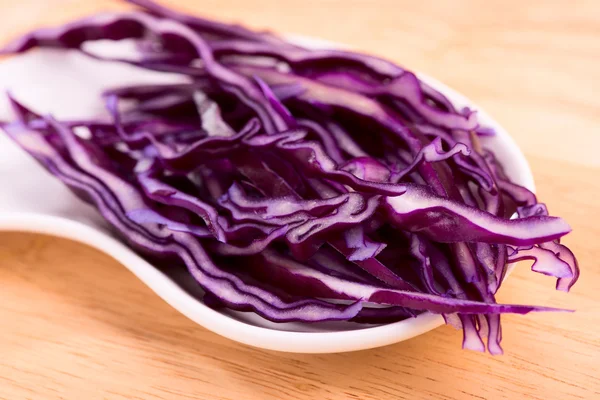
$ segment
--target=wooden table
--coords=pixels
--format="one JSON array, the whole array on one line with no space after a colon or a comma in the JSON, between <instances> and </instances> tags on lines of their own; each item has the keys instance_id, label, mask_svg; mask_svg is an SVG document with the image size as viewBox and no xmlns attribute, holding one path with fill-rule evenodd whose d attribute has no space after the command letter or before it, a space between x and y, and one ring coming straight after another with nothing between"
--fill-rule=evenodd
<instances>
[{"instance_id":1,"label":"wooden table","mask_svg":"<svg viewBox=\"0 0 600 400\"><path fill-rule=\"evenodd\" d=\"M281 0L172 0L176 4L211 16L287 33L310 35L348 44L361 50L383 55L440 79L476 101L500 121L523 147L533 169L541 197L554 213L565 217L575 230L565 241L580 258L583 278L569 295L553 291L553 282L521 267L511 277L499 296L504 301L544 304L578 309L575 314L542 314L504 317L504 356L497 357L460 350L461 333L445 326L415 339L380 349L346 354L304 355L274 353L239 345L200 328L168 306L115 261L83 245L46 237L15 233L0 234L0 398L11 399L287 399L600 399L600 179L600 1L503 1ZM0 0L0 39L5 40L19 32L44 24L57 23L98 10L123 7L113 1L37 0Z\"/></svg>"}]
</instances>

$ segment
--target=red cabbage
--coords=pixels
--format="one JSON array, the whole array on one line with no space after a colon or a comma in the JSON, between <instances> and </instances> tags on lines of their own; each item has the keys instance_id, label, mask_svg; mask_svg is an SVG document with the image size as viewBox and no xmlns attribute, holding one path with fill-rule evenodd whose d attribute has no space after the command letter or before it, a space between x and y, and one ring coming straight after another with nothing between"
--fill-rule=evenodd
<instances>
[{"instance_id":1,"label":"red cabbage","mask_svg":"<svg viewBox=\"0 0 600 400\"><path fill-rule=\"evenodd\" d=\"M456 108L444 95L419 80L413 73L381 58L347 51L304 49L274 35L180 13L146 0L129 0L142 11L90 17L60 27L33 31L7 45L0 53L13 55L38 47L76 49L99 60L127 62L142 68L188 75L190 83L109 88L103 95L110 122L91 116L88 120L60 121L39 114L10 97L17 121L3 125L8 135L81 198L95 205L124 241L159 265L184 264L192 278L206 291L206 305L256 313L269 320L311 322L342 320L376 324L402 320L427 312L442 314L447 322L463 328L465 349L485 350L484 337L490 354L502 353L500 314L558 310L547 307L497 304L495 297L511 262L533 260L532 270L557 278L557 289L568 290L579 279L579 268L572 252L558 241L571 229L562 219L549 216L547 209L530 191L512 182L491 150L482 148L478 137L493 134L488 127L480 126L475 111ZM127 60L89 53L83 44L100 40L137 40L137 56ZM73 131L82 127L90 131L88 138L78 137Z\"/></svg>"}]
</instances>

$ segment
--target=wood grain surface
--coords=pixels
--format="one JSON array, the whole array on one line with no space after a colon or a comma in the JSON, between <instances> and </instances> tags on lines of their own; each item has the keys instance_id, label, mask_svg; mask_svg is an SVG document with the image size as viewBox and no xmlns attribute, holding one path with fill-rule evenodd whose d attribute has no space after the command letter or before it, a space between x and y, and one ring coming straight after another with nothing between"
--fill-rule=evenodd
<instances>
[{"instance_id":1,"label":"wood grain surface","mask_svg":"<svg viewBox=\"0 0 600 400\"><path fill-rule=\"evenodd\" d=\"M553 280L531 273L524 264L511 276L498 297L502 301L532 303L577 309L576 314L542 314L504 317L504 356L498 357L460 350L461 334L446 326L414 339L376 350L330 355L294 355L259 350L231 342L201 328L172 309L113 259L79 244L48 237L16 233L0 233L0 399L225 399L229 400L316 399L600 399L600 156L600 1L524 1L266 0L171 0L171 4L218 18L282 32L320 37L380 55L436 77L470 97L503 124L524 149L534 171L539 194L554 214L564 216L573 226L574 232L565 241L580 258L583 277L570 294L553 291ZM116 1L34 0L0 0L0 41L25 30L102 10L124 8Z\"/></svg>"}]
</instances>

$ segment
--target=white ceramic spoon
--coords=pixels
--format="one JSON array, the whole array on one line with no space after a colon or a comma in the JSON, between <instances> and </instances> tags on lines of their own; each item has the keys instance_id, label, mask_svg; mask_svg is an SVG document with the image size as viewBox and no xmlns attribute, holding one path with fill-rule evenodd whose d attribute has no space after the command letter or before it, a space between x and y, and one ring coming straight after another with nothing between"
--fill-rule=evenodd
<instances>
[{"instance_id":1,"label":"white ceramic spoon","mask_svg":"<svg viewBox=\"0 0 600 400\"><path fill-rule=\"evenodd\" d=\"M118 260L165 301L186 316L209 330L236 341L262 348L281 351L305 353L328 353L368 349L405 340L433 329L444 323L440 316L427 313L413 319L378 326L347 323L302 324L298 323L274 324L251 313L216 311L206 306L199 300L201 291L188 275L167 273L156 268L114 237L99 213L73 195L70 191L0 132L0 230L41 233L71 239L94 247ZM39 50L0 63L0 88L3 94L8 89L18 99L37 111L53 114L56 118L84 118L104 113L100 95L102 89L123 85L180 81L182 77L139 70L127 65L97 62L74 52ZM534 190L532 174L523 154L501 126L461 95L433 79L420 75L423 80L446 95L456 105L478 109L480 121L495 130L497 134L494 138L485 140L484 147L492 147L511 178L517 183ZM9 121L13 117L5 98L0 95L0 119ZM323 47L323 42L316 40L298 39L309 47Z\"/></svg>"}]
</instances>

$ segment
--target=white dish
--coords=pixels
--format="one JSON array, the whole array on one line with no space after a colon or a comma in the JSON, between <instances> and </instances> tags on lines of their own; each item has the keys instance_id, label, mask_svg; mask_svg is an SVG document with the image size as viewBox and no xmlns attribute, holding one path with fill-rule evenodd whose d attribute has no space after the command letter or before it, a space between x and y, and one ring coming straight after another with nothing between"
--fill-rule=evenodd
<instances>
[{"instance_id":1,"label":"white dish","mask_svg":"<svg viewBox=\"0 0 600 400\"><path fill-rule=\"evenodd\" d=\"M187 317L213 332L242 343L271 350L304 353L328 353L358 350L387 345L414 337L437 327L444 322L439 315L427 314L400 322L377 326L346 323L316 324L302 324L296 323L274 324L250 313L224 312L216 311L204 305L193 293L199 289L195 285L184 287L184 276L171 276L160 271L112 236L108 226L94 209L81 201L5 136L0 135L0 230L33 232L68 238L97 248L120 262L164 300ZM18 99L38 111L52 114L59 119L89 117L103 112L103 106L99 100L99 94L103 88L136 83L169 82L183 79L177 76L141 71L126 65L97 62L74 52L44 50L31 52L0 63L0 87L3 93L9 90ZM445 94L458 106L467 106L478 110L481 122L497 131L497 136L485 142L485 146L493 146L496 154L506 167L507 173L517 183L534 190L533 176L522 153L504 129L484 112L458 93L435 80L421 74L420 78ZM0 119L9 121L13 117L5 98L0 96ZM329 47L327 42L302 38L294 40L311 47Z\"/></svg>"}]
</instances>

